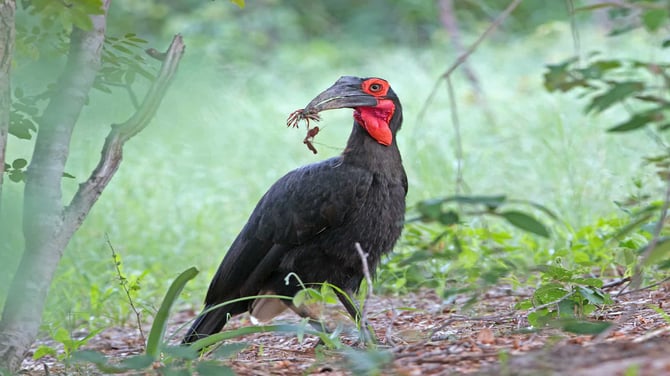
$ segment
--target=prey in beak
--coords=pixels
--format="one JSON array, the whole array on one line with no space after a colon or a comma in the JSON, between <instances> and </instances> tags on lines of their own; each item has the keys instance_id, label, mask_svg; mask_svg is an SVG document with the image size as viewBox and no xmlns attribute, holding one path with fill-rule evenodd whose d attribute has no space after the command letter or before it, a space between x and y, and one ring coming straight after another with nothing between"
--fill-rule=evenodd
<instances>
[{"instance_id":1,"label":"prey in beak","mask_svg":"<svg viewBox=\"0 0 670 376\"><path fill-rule=\"evenodd\" d=\"M326 110L345 108L370 107L376 106L378 102L376 97L363 91L363 85L364 79L351 76L344 76L339 79L329 88L318 95L303 109L296 110L290 114L287 120L287 126L298 127L300 121L305 120L307 127L307 134L303 141L312 152L316 155L317 151L312 142L314 138L319 132L319 126L310 127L310 121L320 122L319 113Z\"/></svg>"}]
</instances>

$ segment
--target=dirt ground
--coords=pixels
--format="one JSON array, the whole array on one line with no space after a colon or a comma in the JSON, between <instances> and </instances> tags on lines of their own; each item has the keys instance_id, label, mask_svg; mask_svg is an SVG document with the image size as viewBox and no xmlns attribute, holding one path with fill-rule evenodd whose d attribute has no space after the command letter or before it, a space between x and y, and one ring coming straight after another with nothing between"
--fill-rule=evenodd
<instances>
[{"instance_id":1,"label":"dirt ground","mask_svg":"<svg viewBox=\"0 0 670 376\"><path fill-rule=\"evenodd\" d=\"M513 310L514 304L528 296L522 293L503 288L495 288L479 299L473 307L466 311L460 309L465 302L465 297L447 305L430 290L399 297L373 297L368 307L369 319L382 343L381 349L392 354L382 371L383 375L452 375L465 374L488 375L670 375L670 323L651 307L658 307L670 314L670 282L656 287L617 296L617 290L611 291L615 304L600 309L590 318L615 322L613 329L603 338L586 335L574 335L551 329L533 332L527 330L526 312ZM301 344L294 334L262 333L239 339L250 345L227 362L239 375L349 375L358 374L354 367L358 366L334 352L316 346L316 338L306 337ZM109 328L93 338L85 348L101 351L114 360L141 353L143 344L135 328ZM29 375L100 374L94 371L68 370L53 359L45 358L37 361L26 359L22 373ZM197 312L185 311L177 314L170 329L174 330ZM226 328L233 328L250 325L247 315L234 318ZM335 307L328 319L347 322L339 307ZM292 314L284 314L275 321L298 321ZM353 343L354 336L350 333L342 336L344 343Z\"/></svg>"}]
</instances>

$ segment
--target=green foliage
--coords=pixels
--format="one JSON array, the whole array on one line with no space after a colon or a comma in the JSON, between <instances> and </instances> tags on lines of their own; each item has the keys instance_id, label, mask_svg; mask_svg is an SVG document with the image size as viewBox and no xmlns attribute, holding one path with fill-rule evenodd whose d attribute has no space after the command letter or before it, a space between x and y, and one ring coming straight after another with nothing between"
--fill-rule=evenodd
<instances>
[{"instance_id":1,"label":"green foliage","mask_svg":"<svg viewBox=\"0 0 670 376\"><path fill-rule=\"evenodd\" d=\"M670 108L670 63L666 61L623 58L602 57L592 52L586 62L571 58L559 64L549 65L544 77L544 84L547 91L577 92L580 96L589 100L584 109L586 113L598 114L616 111L627 113L626 120L608 128L608 132L640 138L640 132L630 133L645 128L663 147L663 154L650 156L639 156L646 164L654 166L662 184L670 187L670 155L667 148L668 140L667 131L670 127L668 116ZM644 267L651 270L665 269L670 263L670 242L664 225L669 197L665 196L661 201L649 198L662 195L657 192L651 196L632 195L623 202L616 204L630 215L630 222L619 228L614 235L615 240L634 233L646 233L645 241L633 251L629 246L625 258L629 273L633 266L637 267L636 273L641 273ZM657 0L646 2L634 2L627 7L614 3L603 3L597 8L610 8L609 17L616 22L612 35L617 35L642 26L648 33L655 33L669 23L668 7L670 3L666 0ZM638 23L621 22L621 17L639 17ZM639 181L634 183L637 189L647 188ZM596 6L589 6L579 10L593 11ZM668 44L666 39L657 49L666 48ZM658 217L657 224L651 221Z\"/></svg>"},{"instance_id":2,"label":"green foliage","mask_svg":"<svg viewBox=\"0 0 670 376\"><path fill-rule=\"evenodd\" d=\"M127 33L121 37L108 36L103 47L102 64L93 87L105 93L112 93L112 87L124 87L132 93L132 88L135 83L137 74L141 76L149 82L154 81L155 73L150 72L152 69L145 57L146 55L143 50L147 43L147 41L132 33Z\"/></svg>"},{"instance_id":3,"label":"green foliage","mask_svg":"<svg viewBox=\"0 0 670 376\"><path fill-rule=\"evenodd\" d=\"M558 266L542 266L540 270L543 283L536 289L531 297L517 304L517 309L532 309L528 316L529 323L535 327L541 328L549 324L555 325L560 322L562 329L575 332L579 330L585 331L594 330L594 325L575 319L581 319L585 318L594 311L596 307L612 303L612 299L602 291L603 282L600 278L583 277L584 271L579 269L571 270ZM600 329L605 330L608 325L601 325Z\"/></svg>"},{"instance_id":4,"label":"green foliage","mask_svg":"<svg viewBox=\"0 0 670 376\"><path fill-rule=\"evenodd\" d=\"M60 361L67 361L71 358L73 354L83 346L87 344L89 340L95 336L103 330L102 328L90 332L82 338L73 338L72 333L63 327L59 327L50 336L53 340L62 345L63 349L62 353L58 352L56 348L45 345L40 345L33 355L33 359L39 359L47 355L53 356L55 358Z\"/></svg>"},{"instance_id":5,"label":"green foliage","mask_svg":"<svg viewBox=\"0 0 670 376\"><path fill-rule=\"evenodd\" d=\"M522 200L508 200L505 196L453 196L437 199L424 200L419 202L416 209L420 215L419 219L425 222L436 221L446 226L457 224L460 217L459 213L464 211L444 204L456 204L471 207L473 211L464 212L469 215L488 215L501 217L514 226L518 228L543 237L549 237L549 232L546 226L530 215L524 212L517 210L504 210L500 209L506 204L521 204L535 208L540 210L553 219L558 219L550 210L540 204Z\"/></svg>"},{"instance_id":6,"label":"green foliage","mask_svg":"<svg viewBox=\"0 0 670 376\"><path fill-rule=\"evenodd\" d=\"M120 362L112 363L102 353L95 351L79 351L73 354L72 361L94 364L100 371L108 374L123 373L149 370L158 361L162 365L155 370L160 374L180 374L185 372L189 374L194 370L201 375L228 375L233 374L231 369L217 361L197 361L199 354L197 346L169 346L164 336L168 321L170 310L186 284L198 274L197 269L192 267L181 273L171 284L154 319L147 342L145 353L124 358ZM215 359L221 360L229 357L246 348L246 344L238 344L234 346L227 346L214 353Z\"/></svg>"},{"instance_id":7,"label":"green foliage","mask_svg":"<svg viewBox=\"0 0 670 376\"><path fill-rule=\"evenodd\" d=\"M616 106L633 109L628 119L612 127L607 131L614 132L627 132L647 126L652 126L658 131L663 131L670 127L665 115L668 110L668 104L670 100L667 90L659 90L658 83L667 81L670 77L670 63L647 62L629 59L606 60L594 59L599 55L592 55L592 61L585 66L576 59L572 58L562 63L548 66L548 71L545 75L545 87L550 91L560 90L565 92L580 89L581 95L591 98L590 103L586 106L585 111L599 113Z\"/></svg>"},{"instance_id":8,"label":"green foliage","mask_svg":"<svg viewBox=\"0 0 670 376\"><path fill-rule=\"evenodd\" d=\"M102 6L102 0L75 0L68 2L45 0L33 0L28 2L22 2L27 5L26 8L32 15L38 14L44 16L43 21L44 25L48 27L53 23L59 22L64 29L68 30L73 26L77 27L83 30L90 30L93 26L90 15L100 15L104 13Z\"/></svg>"}]
</instances>

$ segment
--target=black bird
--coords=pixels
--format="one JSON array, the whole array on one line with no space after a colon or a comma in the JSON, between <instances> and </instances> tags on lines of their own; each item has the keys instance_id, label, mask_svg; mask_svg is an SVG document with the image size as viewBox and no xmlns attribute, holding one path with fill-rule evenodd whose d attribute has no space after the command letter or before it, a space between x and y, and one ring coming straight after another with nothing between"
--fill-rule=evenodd
<instances>
[{"instance_id":1,"label":"black bird","mask_svg":"<svg viewBox=\"0 0 670 376\"><path fill-rule=\"evenodd\" d=\"M369 273L373 275L382 255L391 251L400 235L403 225L408 184L395 136L402 124L402 109L398 98L386 80L378 78L363 78L344 76L310 102L304 110L304 114L316 114L321 111L340 108L353 108L353 128L345 149L339 156L293 170L277 181L260 200L246 224L227 252L210 284L205 301L205 310L221 303L243 297L262 295L294 296L302 288L295 278L285 280L289 273L296 273L305 285L329 282L350 295L357 291L365 275L355 244L359 243L368 256ZM260 321L268 320L288 307L304 317L314 318L306 308L293 306L290 300L264 298L233 303L202 314L198 317L182 341L189 343L221 331L229 317L248 311ZM338 293L338 297L351 316L356 319L357 309L346 296Z\"/></svg>"}]
</instances>

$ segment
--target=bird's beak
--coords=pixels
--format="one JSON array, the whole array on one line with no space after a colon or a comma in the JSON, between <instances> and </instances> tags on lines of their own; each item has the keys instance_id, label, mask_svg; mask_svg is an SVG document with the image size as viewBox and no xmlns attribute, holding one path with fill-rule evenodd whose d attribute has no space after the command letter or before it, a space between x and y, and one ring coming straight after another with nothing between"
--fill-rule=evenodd
<instances>
[{"instance_id":1,"label":"bird's beak","mask_svg":"<svg viewBox=\"0 0 670 376\"><path fill-rule=\"evenodd\" d=\"M310 102L304 109L305 112L316 113L326 110L333 109L377 106L377 102L376 98L362 91L361 86L363 80L357 77L345 76L339 79L335 84L321 93Z\"/></svg>"}]
</instances>

